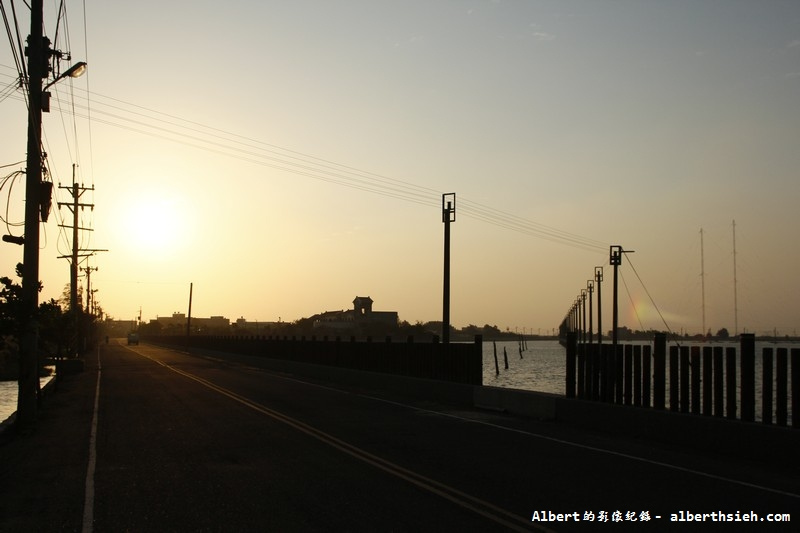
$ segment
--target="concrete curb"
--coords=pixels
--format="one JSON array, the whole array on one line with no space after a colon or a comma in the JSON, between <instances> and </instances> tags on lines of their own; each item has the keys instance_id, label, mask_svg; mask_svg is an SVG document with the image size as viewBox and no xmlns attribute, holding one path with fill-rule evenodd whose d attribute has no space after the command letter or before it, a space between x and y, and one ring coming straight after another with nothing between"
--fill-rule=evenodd
<instances>
[{"instance_id":1,"label":"concrete curb","mask_svg":"<svg viewBox=\"0 0 800 533\"><path fill-rule=\"evenodd\" d=\"M474 388L475 406L507 412L511 414L573 425L579 427L621 436L675 445L699 451L732 456L760 462L771 463L796 470L800 469L800 459L796 452L800 447L800 431L785 427L705 416L579 400L543 393L483 386Z\"/></svg>"}]
</instances>

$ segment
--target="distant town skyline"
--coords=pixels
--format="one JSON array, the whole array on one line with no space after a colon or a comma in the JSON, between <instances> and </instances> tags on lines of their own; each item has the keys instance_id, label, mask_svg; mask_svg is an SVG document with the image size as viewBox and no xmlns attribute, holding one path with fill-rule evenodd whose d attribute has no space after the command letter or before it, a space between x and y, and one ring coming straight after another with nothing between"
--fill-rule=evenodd
<instances>
[{"instance_id":1,"label":"distant town skyline","mask_svg":"<svg viewBox=\"0 0 800 533\"><path fill-rule=\"evenodd\" d=\"M108 249L80 263L96 268L90 280L96 301L112 318L125 319L188 310L189 283L194 283L193 316L219 314L265 321L296 320L323 310L346 308L354 294L366 294L410 323L442 320L442 193L457 193L457 213L452 228L451 325L489 324L508 329L548 330L557 327L598 266L604 266L604 329L610 328L612 280L608 247L615 244L636 252L624 258L619 284L620 324L630 328L701 332L704 308L706 329L793 334L800 325L799 290L792 277L800 268L796 234L800 188L800 3L775 0L760 3L697 1L652 2L471 0L463 2L300 1L283 3L236 0L223 4L111 0L62 16L58 33L56 6L45 5L45 33L65 55L59 71L80 60L89 63L84 77L55 83L43 126L47 173L55 185L51 221L41 226L40 276L45 286L39 299L60 298L69 279L70 232L68 210L57 208L73 178L89 189L81 199L95 206L79 213L81 249ZM25 158L26 107L11 42L0 44L0 177L10 176ZM10 177L1 189L6 233L20 237L25 187ZM23 248L0 242L0 275L13 276ZM25 9L18 20L23 41L29 24Z\"/></svg>"}]
</instances>

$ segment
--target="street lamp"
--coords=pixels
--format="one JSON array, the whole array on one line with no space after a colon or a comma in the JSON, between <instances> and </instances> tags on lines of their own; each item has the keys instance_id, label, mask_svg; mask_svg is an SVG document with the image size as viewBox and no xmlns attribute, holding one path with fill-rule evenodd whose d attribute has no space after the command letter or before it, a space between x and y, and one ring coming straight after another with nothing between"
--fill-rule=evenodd
<instances>
[{"instance_id":1,"label":"street lamp","mask_svg":"<svg viewBox=\"0 0 800 533\"><path fill-rule=\"evenodd\" d=\"M46 90L59 81L67 77L74 78L78 78L84 74L88 66L86 62L78 62L53 80L45 85L42 90L42 112L50 112L50 98L51 94Z\"/></svg>"}]
</instances>

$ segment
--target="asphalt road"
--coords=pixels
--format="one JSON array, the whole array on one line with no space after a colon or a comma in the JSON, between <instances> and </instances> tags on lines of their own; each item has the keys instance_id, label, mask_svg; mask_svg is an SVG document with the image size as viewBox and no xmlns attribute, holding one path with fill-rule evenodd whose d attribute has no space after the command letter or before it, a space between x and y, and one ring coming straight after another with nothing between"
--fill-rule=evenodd
<instances>
[{"instance_id":1,"label":"asphalt road","mask_svg":"<svg viewBox=\"0 0 800 533\"><path fill-rule=\"evenodd\" d=\"M72 415L88 421L82 430L72 429L90 452L84 461L58 465L54 470L65 469L63 489L70 493L49 500L64 517L54 524L39 504L42 521L21 519L22 507L37 508L33 495L22 499L9 489L1 489L14 503L0 504L0 511L12 515L4 522L0 513L0 530L75 530L85 513L84 531L498 531L521 530L564 531L623 530L634 531L738 531L796 531L800 516L800 474L724 458L708 456L500 414L439 405L412 398L385 398L366 383L358 390L145 345L130 347L113 342L102 348L88 374L92 381L86 390L98 390L96 438L90 445L91 421L85 397ZM759 524L713 522L710 514L701 522L670 522L670 515L680 513L758 513ZM769 513L790 513L795 524L766 522ZM22 473L6 468L1 476L11 483ZM8 458L8 445L0 447L0 458ZM82 483L72 480L82 471ZM607 512L608 523L598 523Z\"/></svg>"}]
</instances>

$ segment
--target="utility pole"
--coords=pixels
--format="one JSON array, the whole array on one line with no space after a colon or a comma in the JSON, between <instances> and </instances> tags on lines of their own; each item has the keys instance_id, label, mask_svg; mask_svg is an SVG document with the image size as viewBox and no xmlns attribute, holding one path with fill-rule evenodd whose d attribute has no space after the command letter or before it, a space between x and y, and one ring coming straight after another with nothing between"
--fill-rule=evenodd
<instances>
[{"instance_id":1,"label":"utility pole","mask_svg":"<svg viewBox=\"0 0 800 533\"><path fill-rule=\"evenodd\" d=\"M444 225L444 268L443 307L442 342L448 345L450 336L450 224L455 221L455 193L446 193L442 195L442 218Z\"/></svg>"},{"instance_id":2,"label":"utility pole","mask_svg":"<svg viewBox=\"0 0 800 533\"><path fill-rule=\"evenodd\" d=\"M20 351L20 371L18 381L19 386L16 423L18 427L29 428L35 426L37 413L38 367L38 327L37 316L40 285L39 280L39 220L46 222L50 206L52 187L52 182L42 181L43 160L41 147L42 115L43 110L49 110L49 94L44 90L64 77L78 77L86 70L86 62L76 64L43 87L44 80L49 76L51 56L62 60L64 53L50 49L50 40L43 35L43 0L31 0L29 8L31 13L30 31L25 52L28 58L28 101L25 224L22 277Z\"/></svg>"},{"instance_id":3,"label":"utility pole","mask_svg":"<svg viewBox=\"0 0 800 533\"><path fill-rule=\"evenodd\" d=\"M35 424L37 415L38 355L38 324L37 320L39 284L39 228L42 180L41 126L42 120L42 83L48 74L49 40L43 36L43 0L31 0L31 28L27 43L28 67L28 91L29 95L26 174L25 229L23 260L22 295L23 311L20 350L20 370L18 385L17 423L19 427L31 427Z\"/></svg>"},{"instance_id":4,"label":"utility pole","mask_svg":"<svg viewBox=\"0 0 800 533\"><path fill-rule=\"evenodd\" d=\"M72 202L58 202L59 207L66 206L72 212L73 218L72 226L58 225L72 230L72 256L60 256L60 258L70 258L70 282L71 286L70 295L70 310L75 312L78 308L78 291L77 287L78 267L79 250L79 230L86 231L94 231L90 228L85 228L79 227L79 211L87 207L94 209L94 204L81 203L80 198L84 192L94 190L93 186L88 188L83 186L78 185L75 179L75 173L76 165L73 163L73 182L71 187L63 186L59 185L59 189L63 189L68 190L72 197Z\"/></svg>"},{"instance_id":5,"label":"utility pole","mask_svg":"<svg viewBox=\"0 0 800 533\"><path fill-rule=\"evenodd\" d=\"M91 272L99 270L99 267L86 267L80 269L85 271L87 275L87 294L86 313L91 315L91 302L92 298L91 296L93 291L91 289Z\"/></svg>"},{"instance_id":6,"label":"utility pole","mask_svg":"<svg viewBox=\"0 0 800 533\"><path fill-rule=\"evenodd\" d=\"M193 287L193 283L190 283L189 300L188 308L187 325L187 343L191 333L191 327L192 307Z\"/></svg>"},{"instance_id":7,"label":"utility pole","mask_svg":"<svg viewBox=\"0 0 800 533\"><path fill-rule=\"evenodd\" d=\"M72 253L68 256L59 256L59 258L67 258L70 262L70 313L74 331L78 337L74 348L79 351L83 345L80 339L81 331L79 320L81 309L78 296L78 277L80 258L86 258L92 256L96 252L108 250L92 249L81 249L79 245L79 231L93 231L92 228L79 227L79 212L87 208L94 209L94 204L80 202L81 196L87 191L93 191L94 187L79 186L75 178L76 167L73 163L73 178L71 187L59 185L59 189L68 190L72 198L72 202L58 202L58 207L66 206L72 212L72 226L61 224L58 226L72 230ZM87 313L90 313L91 291L87 295Z\"/></svg>"}]
</instances>

